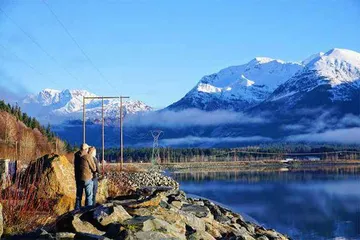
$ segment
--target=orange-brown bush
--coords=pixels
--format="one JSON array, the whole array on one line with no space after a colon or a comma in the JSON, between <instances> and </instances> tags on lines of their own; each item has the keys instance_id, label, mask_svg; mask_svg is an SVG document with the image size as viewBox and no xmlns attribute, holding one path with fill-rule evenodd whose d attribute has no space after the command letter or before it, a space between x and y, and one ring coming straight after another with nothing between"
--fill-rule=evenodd
<instances>
[{"instance_id":1,"label":"orange-brown bush","mask_svg":"<svg viewBox=\"0 0 360 240\"><path fill-rule=\"evenodd\" d=\"M20 160L18 165L25 165L29 164L32 160L36 159L43 155L55 152L59 154L65 153L65 144L59 138L53 138L50 142L49 138L42 133L36 128L32 129L28 127L22 122L17 120L16 117L9 113L4 111L0 111L0 158L10 158L14 160Z\"/></svg>"}]
</instances>

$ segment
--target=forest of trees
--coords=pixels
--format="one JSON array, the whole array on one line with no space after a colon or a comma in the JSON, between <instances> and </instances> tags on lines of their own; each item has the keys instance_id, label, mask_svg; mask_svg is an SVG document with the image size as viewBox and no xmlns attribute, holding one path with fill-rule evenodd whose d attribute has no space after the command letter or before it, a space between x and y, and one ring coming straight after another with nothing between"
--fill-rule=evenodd
<instances>
[{"instance_id":1,"label":"forest of trees","mask_svg":"<svg viewBox=\"0 0 360 240\"><path fill-rule=\"evenodd\" d=\"M354 159L360 159L360 146L327 145L323 144L311 144L276 143L264 145L235 148L163 148L159 148L159 159L156 161L161 163L178 162L205 161L238 161L274 159L280 160L289 157L286 153L299 153L299 156L289 156L294 158L303 159L307 157L317 157L323 160ZM153 150L152 148L124 148L124 162L151 162L152 158ZM118 161L119 157L119 148L111 148L105 150L105 160L110 161ZM311 154L300 155L304 153L309 153Z\"/></svg>"},{"instance_id":2,"label":"forest of trees","mask_svg":"<svg viewBox=\"0 0 360 240\"><path fill-rule=\"evenodd\" d=\"M20 163L26 164L32 160L48 153L55 152L63 153L70 148L69 144L57 138L51 130L50 125L45 127L40 124L38 120L22 112L19 106L13 106L0 100L0 158L9 158L15 160L20 160Z\"/></svg>"}]
</instances>

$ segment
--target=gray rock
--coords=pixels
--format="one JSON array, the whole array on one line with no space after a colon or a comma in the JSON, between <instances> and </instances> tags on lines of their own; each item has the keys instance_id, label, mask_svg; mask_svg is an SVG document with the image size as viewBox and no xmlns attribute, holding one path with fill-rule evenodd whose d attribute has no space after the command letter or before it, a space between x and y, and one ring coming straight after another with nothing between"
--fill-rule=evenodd
<instances>
[{"instance_id":1,"label":"gray rock","mask_svg":"<svg viewBox=\"0 0 360 240\"><path fill-rule=\"evenodd\" d=\"M100 231L89 222L86 221L82 219L81 218L85 213L86 217L88 212L77 212L73 211L60 217L55 226L52 232L66 232L79 233L77 232L88 233L98 235L103 235L105 232Z\"/></svg>"},{"instance_id":2,"label":"gray rock","mask_svg":"<svg viewBox=\"0 0 360 240\"><path fill-rule=\"evenodd\" d=\"M166 239L172 240L176 240L179 238L169 236L169 235L164 233L153 231L141 231L136 233L135 232L135 236L137 240L168 240Z\"/></svg>"},{"instance_id":3,"label":"gray rock","mask_svg":"<svg viewBox=\"0 0 360 240\"><path fill-rule=\"evenodd\" d=\"M209 208L210 211L214 217L215 220L222 223L230 223L231 221L232 220L225 215L220 207L214 204L207 200L204 200L204 202L205 206Z\"/></svg>"},{"instance_id":4,"label":"gray rock","mask_svg":"<svg viewBox=\"0 0 360 240\"><path fill-rule=\"evenodd\" d=\"M103 235L106 233L99 230L90 223L86 221L82 221L80 218L76 217L75 217L72 222L72 226L73 226L76 233L87 233L97 235Z\"/></svg>"},{"instance_id":5,"label":"gray rock","mask_svg":"<svg viewBox=\"0 0 360 240\"><path fill-rule=\"evenodd\" d=\"M215 238L211 235L205 231L196 231L195 233L191 234L188 238L188 240L215 240Z\"/></svg>"},{"instance_id":6,"label":"gray rock","mask_svg":"<svg viewBox=\"0 0 360 240\"><path fill-rule=\"evenodd\" d=\"M189 226L193 229L197 231L205 231L205 222L199 218L194 215L190 213L179 210L179 213L185 217L185 224Z\"/></svg>"},{"instance_id":7,"label":"gray rock","mask_svg":"<svg viewBox=\"0 0 360 240\"><path fill-rule=\"evenodd\" d=\"M207 207L199 205L191 204L184 204L181 208L182 211L189 212L200 218L207 217L209 215L210 211Z\"/></svg>"},{"instance_id":8,"label":"gray rock","mask_svg":"<svg viewBox=\"0 0 360 240\"><path fill-rule=\"evenodd\" d=\"M171 204L175 207L179 209L183 206L183 203L180 201L174 200L176 201L172 201Z\"/></svg>"},{"instance_id":9,"label":"gray rock","mask_svg":"<svg viewBox=\"0 0 360 240\"><path fill-rule=\"evenodd\" d=\"M255 227L250 224L248 224L244 227L252 234L256 233L255 232Z\"/></svg>"},{"instance_id":10,"label":"gray rock","mask_svg":"<svg viewBox=\"0 0 360 240\"><path fill-rule=\"evenodd\" d=\"M177 239L181 239L185 238L185 235L181 233L181 229L177 228L176 226L172 225L165 221L151 216L147 217L135 217L124 222L124 226L128 229L133 232L152 232L154 231L163 233L169 236L176 237ZM137 237L137 233L135 233L136 238Z\"/></svg>"},{"instance_id":11,"label":"gray rock","mask_svg":"<svg viewBox=\"0 0 360 240\"><path fill-rule=\"evenodd\" d=\"M97 220L102 226L105 226L111 223L115 223L118 222L120 223L131 218L132 218L124 208L120 205L114 205L110 203L110 204L101 205L95 208L95 209L93 213L93 218Z\"/></svg>"},{"instance_id":12,"label":"gray rock","mask_svg":"<svg viewBox=\"0 0 360 240\"><path fill-rule=\"evenodd\" d=\"M279 234L278 233L271 230L270 230L265 233L266 237L268 237L270 240L274 239L278 239L279 238Z\"/></svg>"},{"instance_id":13,"label":"gray rock","mask_svg":"<svg viewBox=\"0 0 360 240\"><path fill-rule=\"evenodd\" d=\"M155 218L152 216L137 216L132 218L128 220L127 220L123 223L124 227L125 227L131 231L134 232L142 230L144 227L145 222L151 220Z\"/></svg>"},{"instance_id":14,"label":"gray rock","mask_svg":"<svg viewBox=\"0 0 360 240\"><path fill-rule=\"evenodd\" d=\"M79 232L80 233L76 233L74 239L79 240L110 240L110 239L104 236L102 236L94 234L85 233Z\"/></svg>"},{"instance_id":15,"label":"gray rock","mask_svg":"<svg viewBox=\"0 0 360 240\"><path fill-rule=\"evenodd\" d=\"M56 238L57 240L60 239L58 240L73 239L75 237L75 233L67 232L60 232L56 233Z\"/></svg>"},{"instance_id":16,"label":"gray rock","mask_svg":"<svg viewBox=\"0 0 360 240\"><path fill-rule=\"evenodd\" d=\"M255 240L255 238L254 238L248 234L244 234L240 236L240 239L245 240Z\"/></svg>"}]
</instances>

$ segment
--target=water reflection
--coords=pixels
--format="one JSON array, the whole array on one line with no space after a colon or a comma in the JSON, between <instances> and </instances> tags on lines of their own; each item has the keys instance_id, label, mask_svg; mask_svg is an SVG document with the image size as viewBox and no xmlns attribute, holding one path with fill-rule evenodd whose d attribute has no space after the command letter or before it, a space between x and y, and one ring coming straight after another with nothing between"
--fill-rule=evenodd
<instances>
[{"instance_id":1,"label":"water reflection","mask_svg":"<svg viewBox=\"0 0 360 240\"><path fill-rule=\"evenodd\" d=\"M342 237L346 239L360 239L360 166L347 166L345 167L329 167L322 169L309 169L282 171L249 171L243 172L234 170L223 172L207 172L173 173L173 177L179 181L183 190L189 193L212 199L228 206L235 211L247 214L266 226L287 234L295 239L333 239Z\"/></svg>"}]
</instances>

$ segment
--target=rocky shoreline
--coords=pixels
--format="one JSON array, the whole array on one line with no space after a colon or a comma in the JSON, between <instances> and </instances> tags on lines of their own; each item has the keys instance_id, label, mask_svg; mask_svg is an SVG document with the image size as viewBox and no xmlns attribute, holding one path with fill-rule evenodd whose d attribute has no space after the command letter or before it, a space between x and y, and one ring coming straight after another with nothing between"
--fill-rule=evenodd
<instances>
[{"instance_id":1,"label":"rocky shoreline","mask_svg":"<svg viewBox=\"0 0 360 240\"><path fill-rule=\"evenodd\" d=\"M20 236L13 236L12 239L118 239L193 239L202 239L206 240L219 239L270 240L281 239L281 240L289 238L273 230L269 230L250 222L245 221L241 215L234 213L207 200L199 199L187 198L184 192L180 190L167 187L150 187L139 189L135 194L116 198L109 200L104 204L89 208L85 208L79 211L72 211L59 217L54 225L46 228L40 229L32 233Z\"/></svg>"},{"instance_id":2,"label":"rocky shoreline","mask_svg":"<svg viewBox=\"0 0 360 240\"><path fill-rule=\"evenodd\" d=\"M123 184L127 186L131 189L135 190L140 188L152 186L152 187L159 186L168 186L178 190L179 186L179 183L171 178L162 174L157 171L146 171L142 172L110 172L107 177L111 179L115 179L119 181L121 180Z\"/></svg>"},{"instance_id":3,"label":"rocky shoreline","mask_svg":"<svg viewBox=\"0 0 360 240\"><path fill-rule=\"evenodd\" d=\"M259 160L255 161L232 161L210 162L193 162L179 163L163 164L161 165L162 169L171 169L172 171L181 172L204 171L225 171L229 170L248 171L275 171L282 168L299 169L299 170L306 169L312 169L316 167L322 167L320 168L329 167L345 166L354 165L359 165L360 161L358 160L311 160L313 161L307 160L286 162L282 162L278 160Z\"/></svg>"},{"instance_id":4,"label":"rocky shoreline","mask_svg":"<svg viewBox=\"0 0 360 240\"><path fill-rule=\"evenodd\" d=\"M268 240L285 240L289 238L278 232L263 227L245 220L242 216L205 199L187 198L186 194L179 189L179 183L167 176L155 171L127 172L110 172L107 177L101 181L100 195L99 202L96 206L83 208L79 211L70 211L73 205L73 199L74 189L65 187L74 186L72 175L72 167L64 157L55 155L46 157L41 160L45 163L37 178L44 179L37 183L44 187L38 190L37 197L46 194L51 197L51 192L60 196L54 209L58 215L55 221L29 233L13 235L8 230L2 237L6 239L117 239L139 240L160 239L202 239L206 240L219 239ZM112 186L129 189L126 194L109 194L109 185L115 180L119 181ZM64 182L65 178L69 182Z\"/></svg>"},{"instance_id":5,"label":"rocky shoreline","mask_svg":"<svg viewBox=\"0 0 360 240\"><path fill-rule=\"evenodd\" d=\"M187 198L183 191L169 187L147 187L139 189L132 195L117 197L109 200L105 203L78 211L73 211L66 213L59 217L54 224L24 235L8 237L8 239L94 239L98 240L103 239L126 239L130 240L134 239L142 240L155 239L196 239L211 240L215 239L268 240L285 240L289 238L279 233L274 230L270 230L256 224L246 221L242 216L215 204L208 200L191 198Z\"/></svg>"}]
</instances>

